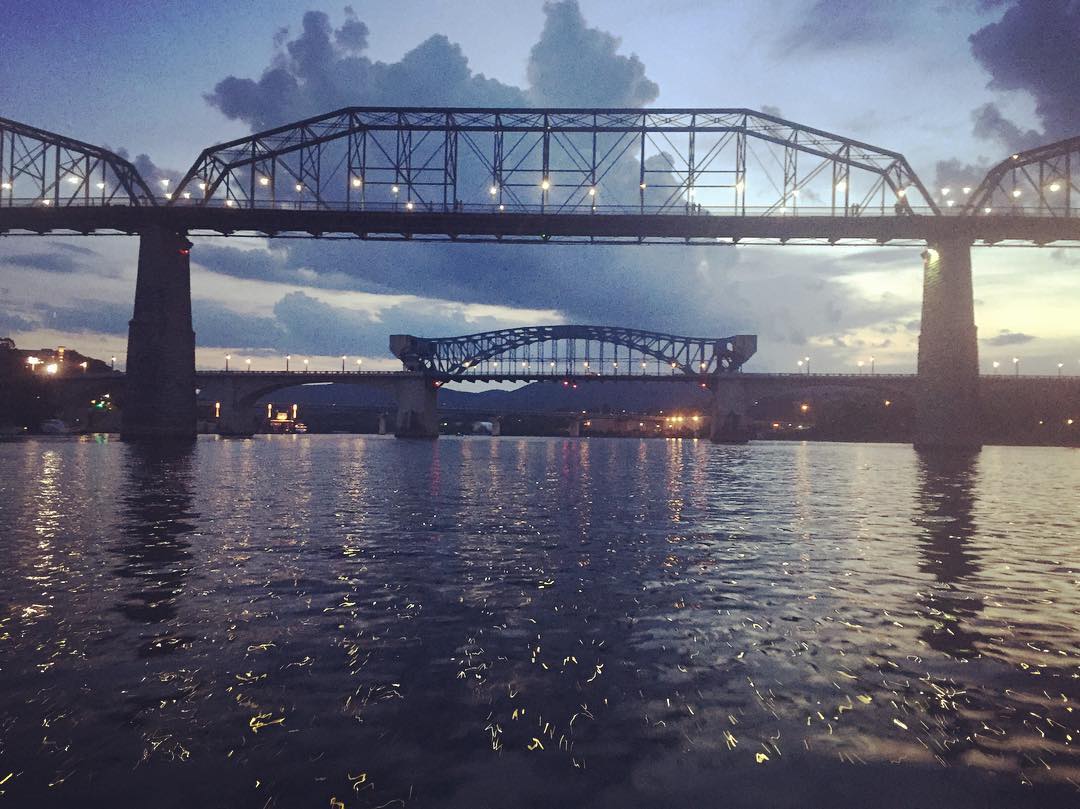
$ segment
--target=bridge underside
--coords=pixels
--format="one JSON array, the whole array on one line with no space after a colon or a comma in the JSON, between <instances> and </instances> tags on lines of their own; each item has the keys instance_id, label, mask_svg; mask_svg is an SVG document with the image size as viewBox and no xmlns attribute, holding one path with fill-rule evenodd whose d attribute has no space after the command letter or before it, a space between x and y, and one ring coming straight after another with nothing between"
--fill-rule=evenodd
<instances>
[{"instance_id":1,"label":"bridge underside","mask_svg":"<svg viewBox=\"0 0 1080 809\"><path fill-rule=\"evenodd\" d=\"M989 244L1015 240L1045 244L1063 241L1080 241L1080 218L1058 219L1004 215L998 216L744 216L612 213L582 214L553 213L386 211L298 209L291 205L282 209L238 209L203 207L158 208L117 206L27 207L0 209L0 233L115 233L136 234L159 227L178 233L230 234L251 233L272 236L336 236L383 240L502 241L593 243L690 242L706 244L763 241L782 243L819 242L931 243L950 240Z\"/></svg>"}]
</instances>

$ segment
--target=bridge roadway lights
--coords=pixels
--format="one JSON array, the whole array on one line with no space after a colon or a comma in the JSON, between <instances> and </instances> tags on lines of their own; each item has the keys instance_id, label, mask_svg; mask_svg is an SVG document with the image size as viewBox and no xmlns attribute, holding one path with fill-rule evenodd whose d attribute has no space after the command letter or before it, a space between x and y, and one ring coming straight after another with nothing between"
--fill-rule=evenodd
<instances>
[{"instance_id":1,"label":"bridge roadway lights","mask_svg":"<svg viewBox=\"0 0 1080 809\"><path fill-rule=\"evenodd\" d=\"M129 326L126 384L120 437L128 440L194 439L196 435L195 337L192 324L190 284L190 243L184 235L158 226L149 226L141 230L134 311Z\"/></svg>"},{"instance_id":2,"label":"bridge roadway lights","mask_svg":"<svg viewBox=\"0 0 1080 809\"><path fill-rule=\"evenodd\" d=\"M413 378L397 381L395 385L396 391L397 409L395 429L395 438L415 438L436 439L439 434L439 422L437 410L437 397L438 389L432 380L427 378Z\"/></svg>"},{"instance_id":3,"label":"bridge roadway lights","mask_svg":"<svg viewBox=\"0 0 1080 809\"><path fill-rule=\"evenodd\" d=\"M971 243L963 240L949 240L930 244L924 253L924 280L921 325L918 348L918 372L915 444L916 449L973 449L981 447L981 429L977 338L973 306Z\"/></svg>"},{"instance_id":4,"label":"bridge roadway lights","mask_svg":"<svg viewBox=\"0 0 1080 809\"><path fill-rule=\"evenodd\" d=\"M735 377L715 379L713 390L712 415L710 422L710 439L713 443L740 444L748 443L750 436L745 424L746 407L745 385Z\"/></svg>"}]
</instances>

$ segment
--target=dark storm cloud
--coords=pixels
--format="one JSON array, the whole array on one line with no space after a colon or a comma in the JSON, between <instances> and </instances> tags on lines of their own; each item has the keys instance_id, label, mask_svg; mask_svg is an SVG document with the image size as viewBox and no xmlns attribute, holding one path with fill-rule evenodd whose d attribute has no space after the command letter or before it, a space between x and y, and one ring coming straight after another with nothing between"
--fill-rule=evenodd
<instances>
[{"instance_id":1,"label":"dark storm cloud","mask_svg":"<svg viewBox=\"0 0 1080 809\"><path fill-rule=\"evenodd\" d=\"M929 189L935 196L939 188L961 188L966 187L977 188L992 164L985 159L973 164L955 158L948 160L938 161L935 166L935 175L934 188Z\"/></svg>"},{"instance_id":2,"label":"dark storm cloud","mask_svg":"<svg viewBox=\"0 0 1080 809\"><path fill-rule=\"evenodd\" d=\"M500 328L511 325L494 317L468 318L462 306L416 302L383 308L376 314L333 305L303 292L292 292L281 297L274 306L272 315L266 316L241 313L215 302L197 299L193 302L196 336L200 346L238 348L258 353L330 355L344 354L369 357L389 356L388 341L390 333L408 333L420 335L440 335L461 334Z\"/></svg>"},{"instance_id":3,"label":"dark storm cloud","mask_svg":"<svg viewBox=\"0 0 1080 809\"><path fill-rule=\"evenodd\" d=\"M802 15L798 24L781 39L779 47L782 52L829 49L834 50L845 48L868 46L890 41L907 25L909 12L903 5L891 0L817 0Z\"/></svg>"},{"instance_id":4,"label":"dark storm cloud","mask_svg":"<svg viewBox=\"0 0 1080 809\"><path fill-rule=\"evenodd\" d=\"M0 265L28 268L53 273L69 274L84 269L82 262L78 261L70 252L56 252L54 253L26 253L6 255L0 255Z\"/></svg>"},{"instance_id":5,"label":"dark storm cloud","mask_svg":"<svg viewBox=\"0 0 1080 809\"><path fill-rule=\"evenodd\" d=\"M995 140L1005 145L1009 151L1022 151L1033 148L1046 142L1046 136L1034 129L1024 130L1004 116L996 104L988 103L972 111L973 135L982 139Z\"/></svg>"},{"instance_id":6,"label":"dark storm cloud","mask_svg":"<svg viewBox=\"0 0 1080 809\"><path fill-rule=\"evenodd\" d=\"M131 316L131 304L125 304L94 300L85 300L74 306L59 307L42 305L35 308L38 319L37 327L42 328L77 333L126 334L128 322Z\"/></svg>"},{"instance_id":7,"label":"dark storm cloud","mask_svg":"<svg viewBox=\"0 0 1080 809\"><path fill-rule=\"evenodd\" d=\"M1080 4L1077 0L1012 0L1000 20L982 27L970 37L973 56L991 75L990 88L1001 90L1021 90L1030 93L1036 104L1036 111L1045 129L1044 141L1064 138L1080 133ZM1012 144L1010 148L1023 148L1023 144ZM1009 132L999 127L997 132ZM1016 126L1015 133L1023 132Z\"/></svg>"},{"instance_id":8,"label":"dark storm cloud","mask_svg":"<svg viewBox=\"0 0 1080 809\"><path fill-rule=\"evenodd\" d=\"M342 257L343 248L339 245L332 249L320 244L309 255L314 266L304 266L304 252L295 247L287 248L276 242L269 250L236 248L197 239L192 256L193 263L215 273L239 278L323 289L357 291L376 293L391 291L385 287L356 274L331 269Z\"/></svg>"},{"instance_id":9,"label":"dark storm cloud","mask_svg":"<svg viewBox=\"0 0 1080 809\"><path fill-rule=\"evenodd\" d=\"M258 348L273 348L280 344L283 333L281 326L274 318L257 315L242 313L217 302L204 299L194 299L192 303L193 326L199 346L238 346Z\"/></svg>"},{"instance_id":10,"label":"dark storm cloud","mask_svg":"<svg viewBox=\"0 0 1080 809\"><path fill-rule=\"evenodd\" d=\"M607 32L588 27L575 0L564 0L544 4L545 24L539 40L532 48L527 70L531 98L538 106L600 106L633 107L643 106L655 100L659 93L658 85L646 77L644 65L636 55L624 56L617 53L621 40Z\"/></svg>"},{"instance_id":11,"label":"dark storm cloud","mask_svg":"<svg viewBox=\"0 0 1080 809\"><path fill-rule=\"evenodd\" d=\"M36 324L34 322L23 317L16 312L0 309L0 336L4 336L18 332L29 331L35 328Z\"/></svg>"},{"instance_id":12,"label":"dark storm cloud","mask_svg":"<svg viewBox=\"0 0 1080 809\"><path fill-rule=\"evenodd\" d=\"M1020 332L1014 332L1007 330L1002 330L999 334L991 338L984 339L983 342L990 346L999 347L1026 344L1037 338L1035 336Z\"/></svg>"}]
</instances>

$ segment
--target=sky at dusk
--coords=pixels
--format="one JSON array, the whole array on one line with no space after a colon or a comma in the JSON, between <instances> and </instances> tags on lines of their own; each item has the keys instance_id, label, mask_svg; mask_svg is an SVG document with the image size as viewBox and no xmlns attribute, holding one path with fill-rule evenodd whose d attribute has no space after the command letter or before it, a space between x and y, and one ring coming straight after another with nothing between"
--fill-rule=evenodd
<instances>
[{"instance_id":1,"label":"sky at dusk","mask_svg":"<svg viewBox=\"0 0 1080 809\"><path fill-rule=\"evenodd\" d=\"M7 7L0 39L0 115L111 148L129 155L149 182L182 174L205 146L346 105L749 107L904 153L928 187L976 182L990 165L1017 150L1080 133L1080 3L1075 0L720 0L515 2L416 0L326 5L283 2L40 0ZM255 368L278 368L287 352L331 369L343 354L364 357L366 367L395 367L385 345L391 331L439 337L513 326L567 322L619 325L697 335L759 334L759 353L746 370L795 370L795 359L812 355L815 371L852 371L872 354L882 371L911 372L915 366L923 271L918 248L496 246L198 237L192 252L193 303L199 367L220 367L225 353L252 358ZM62 238L13 237L0 240L0 332L28 349L65 344L95 357L123 356L134 292L137 240L128 237ZM1080 250L976 248L975 293L982 369L1019 355L1026 373L1055 373L1058 361L1080 374Z\"/></svg>"}]
</instances>

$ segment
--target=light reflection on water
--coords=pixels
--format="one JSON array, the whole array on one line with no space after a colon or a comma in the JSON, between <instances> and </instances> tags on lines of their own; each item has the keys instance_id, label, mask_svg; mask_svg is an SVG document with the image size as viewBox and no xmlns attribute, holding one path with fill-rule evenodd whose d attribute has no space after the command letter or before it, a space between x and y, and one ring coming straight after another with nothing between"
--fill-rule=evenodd
<instances>
[{"instance_id":1,"label":"light reflection on water","mask_svg":"<svg viewBox=\"0 0 1080 809\"><path fill-rule=\"evenodd\" d=\"M8 571L0 592L0 776L0 793L14 805L66 806L124 800L163 807L212 806L408 806L689 806L723 799L726 806L1067 806L1080 800L1077 736L1080 513L1074 503L1080 477L1075 450L994 448L969 456L919 455L901 446L784 444L719 447L696 441L469 439L428 443L352 437L284 436L250 441L208 441L165 453L112 442L36 441L0 444L0 535Z\"/></svg>"}]
</instances>

